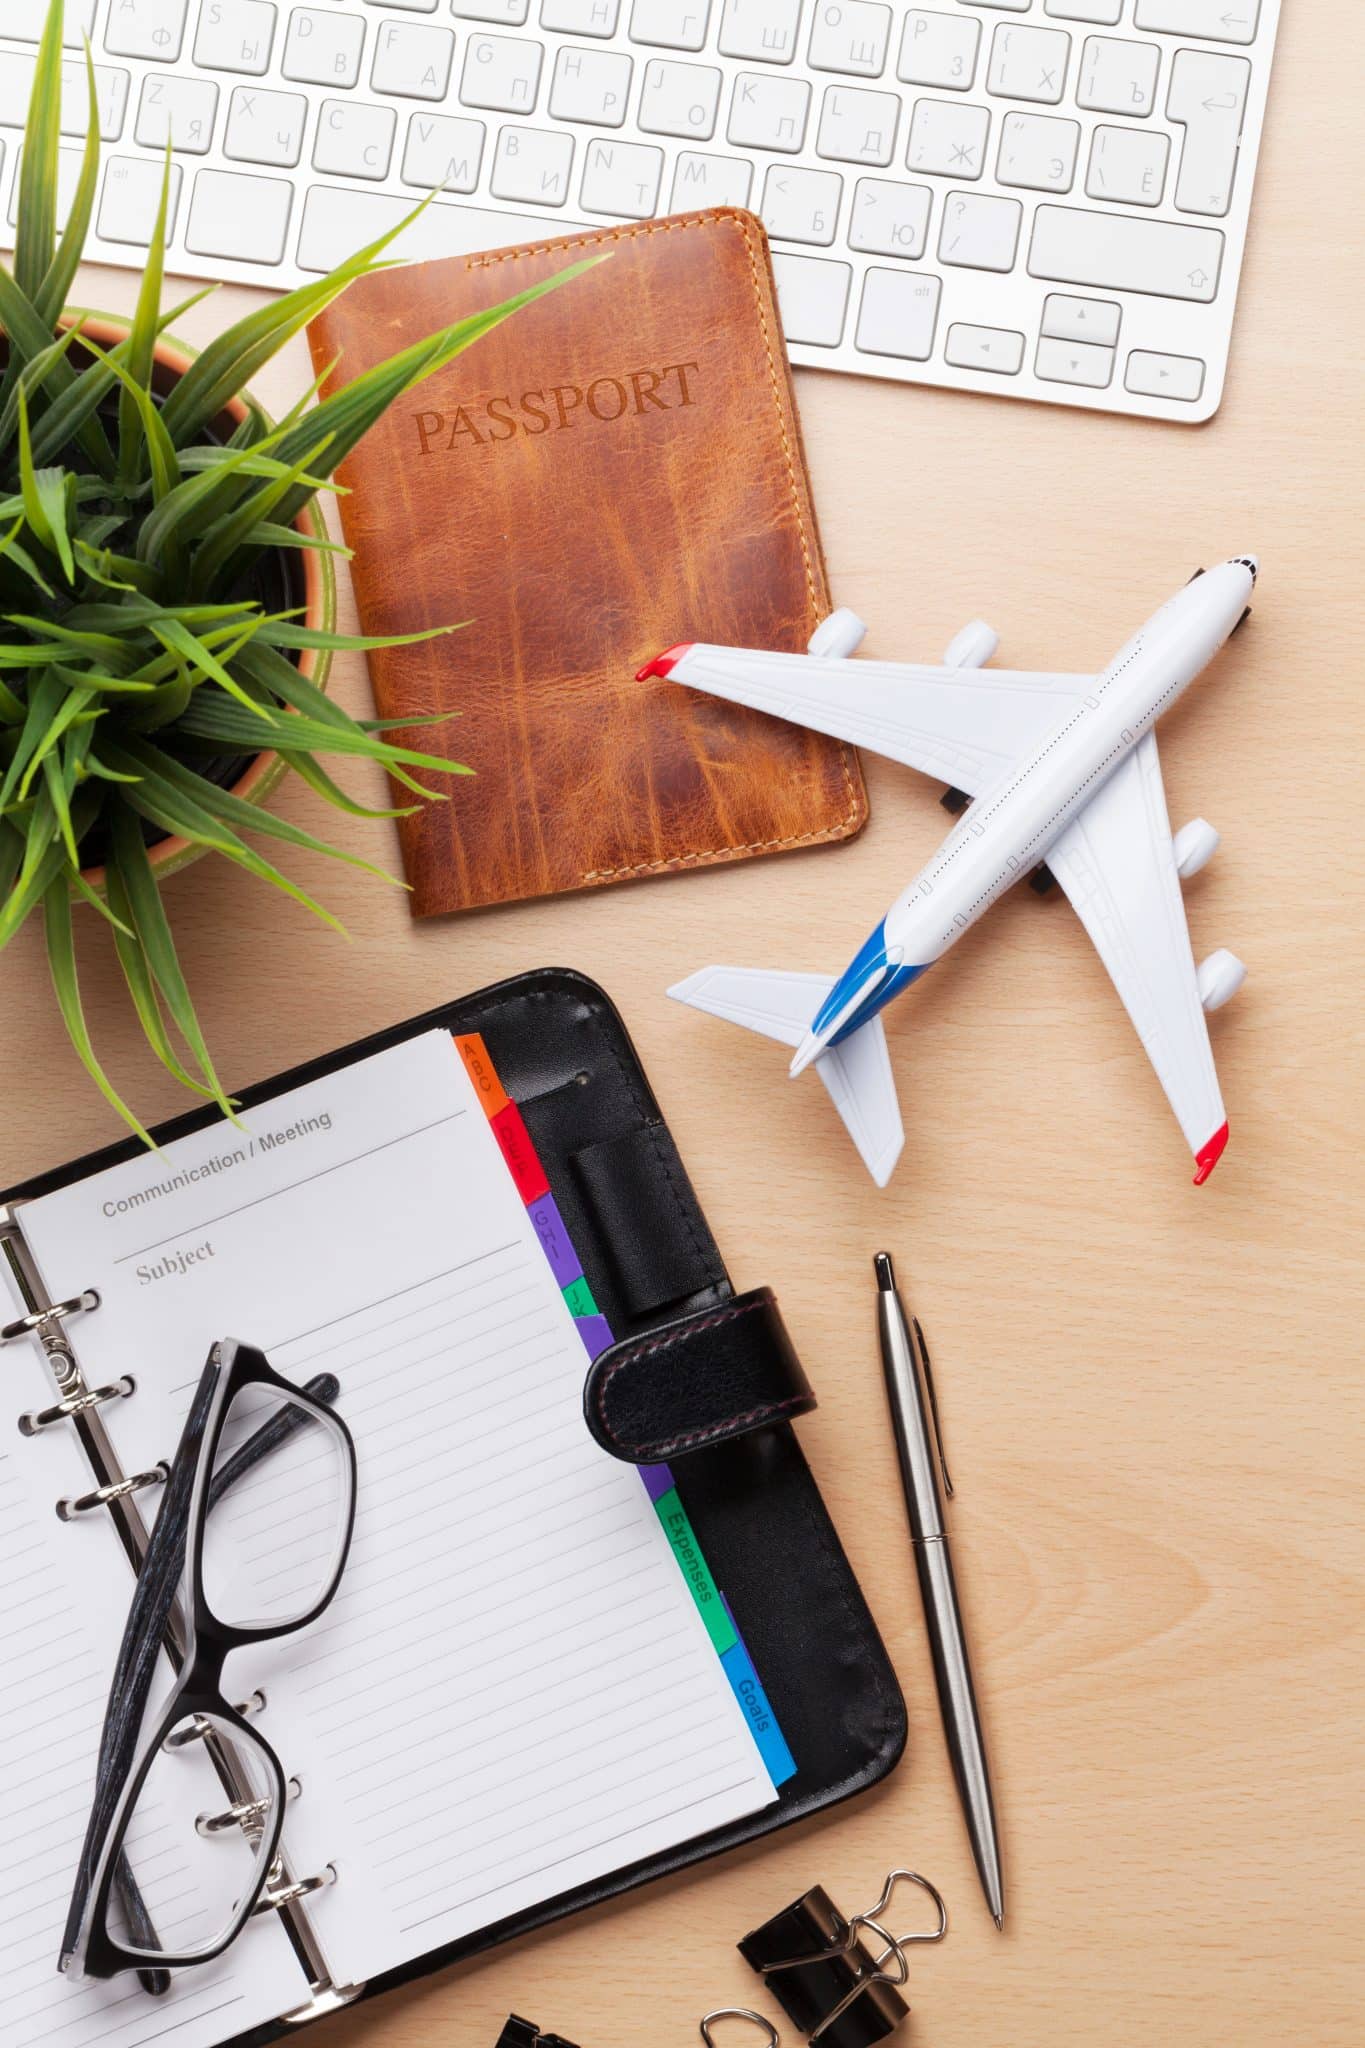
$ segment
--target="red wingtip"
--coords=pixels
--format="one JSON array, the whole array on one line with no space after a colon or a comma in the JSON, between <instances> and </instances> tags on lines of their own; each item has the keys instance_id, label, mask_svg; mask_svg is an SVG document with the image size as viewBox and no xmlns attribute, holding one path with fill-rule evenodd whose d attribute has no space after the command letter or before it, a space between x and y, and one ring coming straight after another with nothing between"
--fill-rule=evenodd
<instances>
[{"instance_id":1,"label":"red wingtip","mask_svg":"<svg viewBox=\"0 0 1365 2048\"><path fill-rule=\"evenodd\" d=\"M1229 1126L1226 1120L1221 1127L1196 1154L1196 1170L1193 1181L1196 1186L1202 1185L1212 1173L1228 1142Z\"/></svg>"},{"instance_id":2,"label":"red wingtip","mask_svg":"<svg viewBox=\"0 0 1365 2048\"><path fill-rule=\"evenodd\" d=\"M655 657L637 672L636 680L641 682L654 677L667 677L678 660L687 654L694 643L678 643Z\"/></svg>"}]
</instances>

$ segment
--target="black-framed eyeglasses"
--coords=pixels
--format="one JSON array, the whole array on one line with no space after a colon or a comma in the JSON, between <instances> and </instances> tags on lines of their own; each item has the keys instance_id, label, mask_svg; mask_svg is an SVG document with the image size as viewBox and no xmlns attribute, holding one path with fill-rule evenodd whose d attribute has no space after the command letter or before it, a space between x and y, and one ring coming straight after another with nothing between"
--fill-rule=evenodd
<instances>
[{"instance_id":1,"label":"black-framed eyeglasses","mask_svg":"<svg viewBox=\"0 0 1365 2048\"><path fill-rule=\"evenodd\" d=\"M129 1968L146 1974L211 1961L223 1953L264 1901L279 1850L288 1787L276 1752L221 1688L225 1661L233 1650L290 1636L317 1619L334 1597L349 1550L355 1514L356 1460L351 1433L320 1397L280 1376L260 1351L229 1339L211 1349L170 1472L120 1647L99 1753L95 1796L64 1932L59 1968L73 1976L108 1977ZM165 1703L147 1711L170 1609L184 1578L184 1659ZM217 1795L226 1789L230 1804L217 1811Z\"/></svg>"}]
</instances>

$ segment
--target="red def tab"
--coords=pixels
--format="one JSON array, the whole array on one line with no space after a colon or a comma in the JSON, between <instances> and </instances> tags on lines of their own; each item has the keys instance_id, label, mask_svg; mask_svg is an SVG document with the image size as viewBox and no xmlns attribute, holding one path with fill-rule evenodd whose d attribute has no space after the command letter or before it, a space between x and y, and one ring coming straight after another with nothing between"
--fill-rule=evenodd
<instances>
[{"instance_id":1,"label":"red def tab","mask_svg":"<svg viewBox=\"0 0 1365 2048\"><path fill-rule=\"evenodd\" d=\"M520 1112L514 1103L506 1101L504 1107L491 1117L490 1123L520 1196L528 1207L549 1192L549 1185Z\"/></svg>"},{"instance_id":2,"label":"red def tab","mask_svg":"<svg viewBox=\"0 0 1365 2048\"><path fill-rule=\"evenodd\" d=\"M454 1034L454 1041L467 1071L477 1091L486 1117L491 1121L510 1104L481 1035L476 1032L462 1035Z\"/></svg>"}]
</instances>

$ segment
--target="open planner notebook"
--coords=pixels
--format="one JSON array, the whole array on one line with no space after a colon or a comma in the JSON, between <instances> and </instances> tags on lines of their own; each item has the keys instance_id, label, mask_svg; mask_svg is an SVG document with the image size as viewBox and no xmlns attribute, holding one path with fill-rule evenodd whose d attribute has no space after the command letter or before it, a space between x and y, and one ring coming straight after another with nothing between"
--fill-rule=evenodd
<instances>
[{"instance_id":1,"label":"open planner notebook","mask_svg":"<svg viewBox=\"0 0 1365 2048\"><path fill-rule=\"evenodd\" d=\"M0 1269L0 1324L94 1289L98 1304L53 1327L91 1388L134 1381L132 1395L102 1404L97 1419L124 1474L151 1472L172 1453L210 1343L230 1335L257 1346L293 1381L333 1372L359 1461L355 1541L335 1602L312 1627L280 1643L233 1653L224 1684L232 1698L266 1695L260 1726L298 1786L283 1840L292 1875L335 1871L293 1914L265 1911L217 1963L176 1973L168 1995L152 1998L130 1974L99 1984L57 1975L61 1930L92 1791L99 1727L131 1588L128 1554L108 1511L59 1520L53 1502L90 1493L89 1449L73 1426L0 1432L0 1641L0 1797L4 1850L0 1923L0 2040L17 2048L208 2048L296 2012L320 1980L344 1991L543 1901L772 1805L779 1771L760 1749L644 1475L598 1448L583 1423L584 1340L538 1226L452 1034L431 1029L252 1108L19 1205ZM16 1412L53 1405L51 1360L27 1338L5 1346L5 1396ZM173 1839L146 1889L153 1919L170 1928L186 1902ZM215 1805L211 1766L202 1752L187 1759ZM293 1569L284 1526L278 1529L280 1571Z\"/></svg>"}]
</instances>

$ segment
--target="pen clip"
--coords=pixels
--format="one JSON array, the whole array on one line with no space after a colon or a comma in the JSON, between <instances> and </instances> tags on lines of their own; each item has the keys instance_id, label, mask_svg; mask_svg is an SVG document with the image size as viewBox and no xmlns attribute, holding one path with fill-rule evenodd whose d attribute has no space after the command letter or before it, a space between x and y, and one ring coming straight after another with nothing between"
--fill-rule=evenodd
<instances>
[{"instance_id":1,"label":"pen clip","mask_svg":"<svg viewBox=\"0 0 1365 2048\"><path fill-rule=\"evenodd\" d=\"M920 1322L917 1317L912 1317L911 1324L923 1371L934 1431L936 1451L946 1493L949 1498L954 1496L955 1491L946 1462L943 1444L940 1418L929 1351Z\"/></svg>"}]
</instances>

